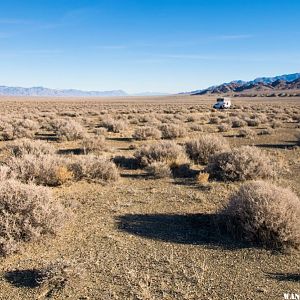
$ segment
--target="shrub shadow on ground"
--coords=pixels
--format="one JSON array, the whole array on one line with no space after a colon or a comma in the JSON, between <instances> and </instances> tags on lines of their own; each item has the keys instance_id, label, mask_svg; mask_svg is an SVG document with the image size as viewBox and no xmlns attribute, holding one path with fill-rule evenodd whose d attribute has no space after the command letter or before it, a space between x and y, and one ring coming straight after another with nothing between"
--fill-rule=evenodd
<instances>
[{"instance_id":1,"label":"shrub shadow on ground","mask_svg":"<svg viewBox=\"0 0 300 300\"><path fill-rule=\"evenodd\" d=\"M206 245L212 248L222 247L226 249L245 248L249 248L249 245L244 243L237 243L228 236L218 214L126 214L116 218L118 229L125 232L151 239L175 243L183 244Z\"/></svg>"},{"instance_id":2,"label":"shrub shadow on ground","mask_svg":"<svg viewBox=\"0 0 300 300\"><path fill-rule=\"evenodd\" d=\"M297 144L257 144L254 146L262 148L267 148L284 149L291 149L297 146L295 145Z\"/></svg>"},{"instance_id":3,"label":"shrub shadow on ground","mask_svg":"<svg viewBox=\"0 0 300 300\"><path fill-rule=\"evenodd\" d=\"M85 152L83 148L72 148L70 149L59 149L57 152L57 154L62 155L84 155L85 153Z\"/></svg>"},{"instance_id":4,"label":"shrub shadow on ground","mask_svg":"<svg viewBox=\"0 0 300 300\"><path fill-rule=\"evenodd\" d=\"M39 286L40 274L38 270L34 269L28 269L24 270L15 270L6 272L4 275L5 280L9 282L11 284L17 287L26 288L35 288Z\"/></svg>"},{"instance_id":5,"label":"shrub shadow on ground","mask_svg":"<svg viewBox=\"0 0 300 300\"><path fill-rule=\"evenodd\" d=\"M300 273L268 273L266 274L268 278L275 279L279 281L285 281L300 282Z\"/></svg>"}]
</instances>

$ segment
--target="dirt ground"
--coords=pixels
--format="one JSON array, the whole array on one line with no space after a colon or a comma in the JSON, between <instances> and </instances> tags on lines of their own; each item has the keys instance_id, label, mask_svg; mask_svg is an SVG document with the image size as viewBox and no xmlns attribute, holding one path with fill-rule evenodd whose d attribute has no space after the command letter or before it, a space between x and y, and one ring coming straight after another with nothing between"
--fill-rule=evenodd
<instances>
[{"instance_id":1,"label":"dirt ground","mask_svg":"<svg viewBox=\"0 0 300 300\"><path fill-rule=\"evenodd\" d=\"M234 241L230 237L222 235L213 221L216 213L226 202L229 195L238 188L241 183L211 181L205 186L198 184L194 178L174 178L154 179L148 176L143 169L131 169L119 167L121 178L119 182L106 184L85 181L71 182L52 189L58 200L63 202L72 212L71 218L57 236L46 236L38 241L23 244L20 252L0 259L0 300L39 299L198 299L284 299L283 293L300 293L300 253L284 254ZM300 98L244 98L232 99L236 109L215 113L211 108L215 98L177 96L176 97L93 99L71 99L65 100L0 98L0 112L7 115L33 113L54 113L58 115L68 112L77 112L72 118L84 123L89 132L95 127L101 114L126 115L170 114L174 117L179 114L186 116L202 114L210 116L223 114L228 115L234 111L241 113L265 113L283 121L270 135L256 135L254 139L238 137L237 132L240 128L234 128L226 132L218 133L215 124L201 123L205 131L223 135L232 146L254 145L273 156L284 161L284 171L275 183L281 186L288 186L300 196L300 148L297 143L298 124L279 115L290 114L300 114ZM82 276L70 279L64 289L57 290L36 285L34 281L35 271L45 262L50 262L59 258L74 260L82 269ZM131 137L136 124L131 124L123 133L106 133L107 152L109 156L123 155L129 158L140 145L156 141L136 141ZM36 136L52 143L58 149L78 149L78 142L59 142L51 140L51 135L42 131ZM180 143L188 138L203 134L202 132L188 130L187 136L175 140ZM259 125L252 130L259 132L265 125ZM8 142L2 141L0 148ZM187 127L191 124L182 121Z\"/></svg>"}]
</instances>

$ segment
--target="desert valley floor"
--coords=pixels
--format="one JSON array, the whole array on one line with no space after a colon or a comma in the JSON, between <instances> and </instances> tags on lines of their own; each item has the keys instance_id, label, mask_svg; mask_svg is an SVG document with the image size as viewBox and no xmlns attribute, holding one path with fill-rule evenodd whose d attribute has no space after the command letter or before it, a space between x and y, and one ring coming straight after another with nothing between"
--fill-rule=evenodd
<instances>
[{"instance_id":1,"label":"desert valley floor","mask_svg":"<svg viewBox=\"0 0 300 300\"><path fill-rule=\"evenodd\" d=\"M119 179L106 181L91 178L76 180L67 172L58 184L48 185L54 198L62 204L68 216L64 220L64 226L55 234L45 234L38 239L20 244L18 251L0 258L0 300L37 299L169 299L283 299L283 292L300 293L300 252L283 253L243 241L238 241L221 231L215 220L219 210L227 203L228 197L242 185L243 181L225 181L199 177L206 169L206 163L196 163L190 160L182 171L179 167L170 176L160 176L137 164L135 154L142 145L150 145L164 141L173 142L183 147L187 140L204 135L208 137L217 136L226 140L232 149L250 145L278 162L278 176L270 180L279 186L288 187L300 197L300 149L297 135L299 131L300 98L258 98L232 98L233 108L222 111L213 110L214 97L177 95L165 97L138 97L83 99L15 98L0 98L0 105L0 149L0 161L3 165L10 158L9 145L16 142L21 137L49 144L55 148L56 155L64 159L75 160L87 155L104 156L116 164L119 175ZM76 274L50 284L39 284L35 277L38 269L57 260L71 261ZM78 124L84 129L84 135L69 139L59 138L57 121ZM135 130L146 127L158 128L163 136L140 137ZM83 142L84 136L88 136L91 142L102 135L101 146L92 148L88 155ZM23 127L26 134L15 132L14 125Z\"/></svg>"}]
</instances>

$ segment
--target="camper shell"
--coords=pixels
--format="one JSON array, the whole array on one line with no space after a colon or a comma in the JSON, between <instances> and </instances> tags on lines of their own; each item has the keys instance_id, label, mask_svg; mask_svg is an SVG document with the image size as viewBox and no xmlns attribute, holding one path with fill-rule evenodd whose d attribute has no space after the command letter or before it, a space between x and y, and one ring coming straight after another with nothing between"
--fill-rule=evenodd
<instances>
[{"instance_id":1,"label":"camper shell","mask_svg":"<svg viewBox=\"0 0 300 300\"><path fill-rule=\"evenodd\" d=\"M230 108L231 106L231 98L227 97L219 97L221 98L217 98L217 102L213 105L213 108L218 109L223 109Z\"/></svg>"}]
</instances>

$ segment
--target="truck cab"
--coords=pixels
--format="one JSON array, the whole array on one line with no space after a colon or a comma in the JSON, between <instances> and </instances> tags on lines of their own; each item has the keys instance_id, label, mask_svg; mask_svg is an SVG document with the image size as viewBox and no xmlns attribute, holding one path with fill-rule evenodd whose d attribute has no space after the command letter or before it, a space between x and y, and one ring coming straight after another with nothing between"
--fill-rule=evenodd
<instances>
[{"instance_id":1,"label":"truck cab","mask_svg":"<svg viewBox=\"0 0 300 300\"><path fill-rule=\"evenodd\" d=\"M228 97L220 97L222 98L217 98L217 102L213 105L213 108L218 109L223 109L230 108L231 106L231 99Z\"/></svg>"}]
</instances>

